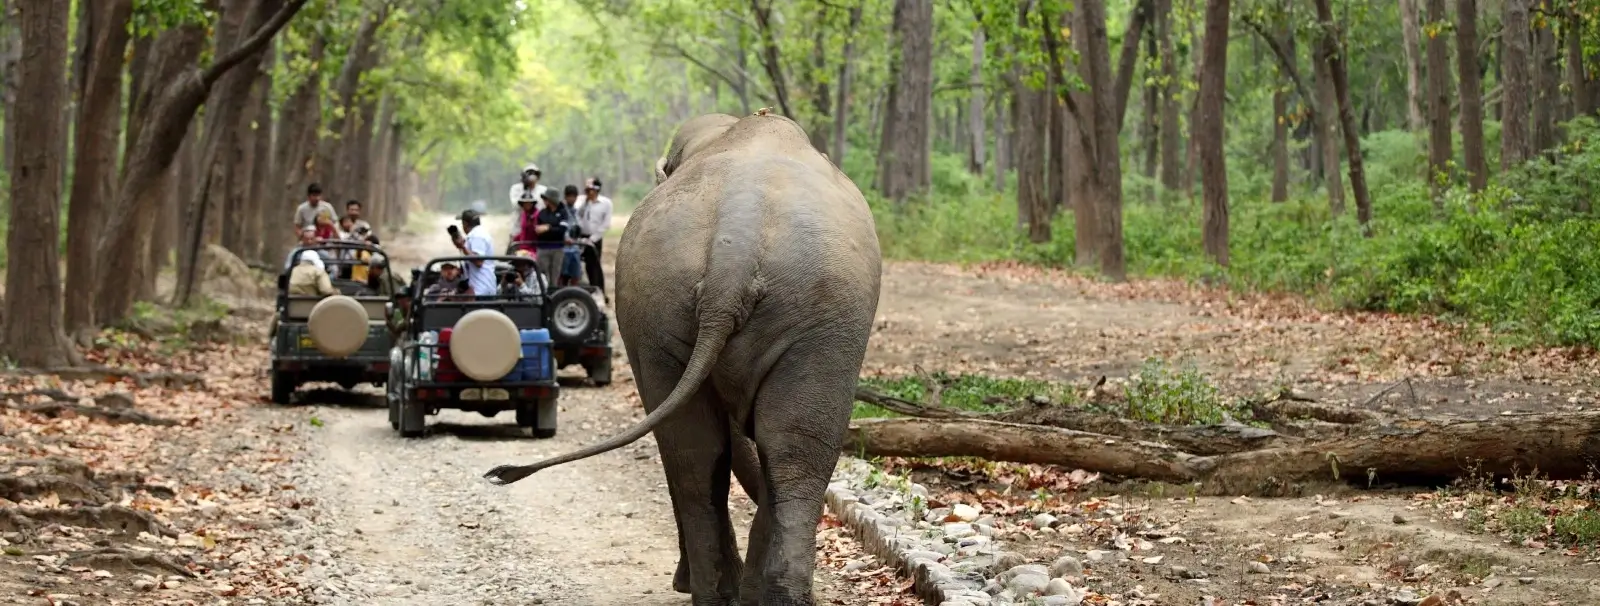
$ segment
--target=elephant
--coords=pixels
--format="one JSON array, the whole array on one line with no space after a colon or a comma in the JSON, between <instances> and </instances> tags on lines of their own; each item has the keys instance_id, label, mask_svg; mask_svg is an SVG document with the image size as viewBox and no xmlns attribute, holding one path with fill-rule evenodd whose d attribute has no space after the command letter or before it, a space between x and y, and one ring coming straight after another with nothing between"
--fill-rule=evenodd
<instances>
[{"instance_id":1,"label":"elephant","mask_svg":"<svg viewBox=\"0 0 1600 606\"><path fill-rule=\"evenodd\" d=\"M528 465L497 467L484 475L494 484L509 485L540 470L614 450L655 432L679 532L681 560L674 588L689 591L694 605L812 605L816 529L853 407L854 392L876 314L881 282L881 255L872 215L858 187L815 148L801 126L782 116L761 112L740 118L724 114L701 115L682 123L656 169L657 186L638 204L622 236L616 264L614 312L647 414L637 425L590 447ZM728 506L731 470L758 505L745 558L741 563Z\"/></svg>"}]
</instances>

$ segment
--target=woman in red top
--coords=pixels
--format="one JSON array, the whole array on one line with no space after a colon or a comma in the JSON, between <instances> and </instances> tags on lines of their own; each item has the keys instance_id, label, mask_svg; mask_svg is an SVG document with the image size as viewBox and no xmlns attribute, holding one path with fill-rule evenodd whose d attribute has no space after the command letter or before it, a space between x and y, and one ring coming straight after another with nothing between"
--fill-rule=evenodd
<instances>
[{"instance_id":1,"label":"woman in red top","mask_svg":"<svg viewBox=\"0 0 1600 606\"><path fill-rule=\"evenodd\" d=\"M533 251L534 247L532 243L536 229L539 210L536 199L531 190L523 193L518 203L521 208L522 225L518 226L519 240L513 244L511 254L515 254L517 250L526 250Z\"/></svg>"}]
</instances>

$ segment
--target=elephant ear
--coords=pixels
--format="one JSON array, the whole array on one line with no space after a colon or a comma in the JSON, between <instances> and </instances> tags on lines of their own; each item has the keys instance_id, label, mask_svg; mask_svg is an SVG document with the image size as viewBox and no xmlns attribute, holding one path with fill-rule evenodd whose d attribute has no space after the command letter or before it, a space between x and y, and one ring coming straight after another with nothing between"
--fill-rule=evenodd
<instances>
[{"instance_id":1,"label":"elephant ear","mask_svg":"<svg viewBox=\"0 0 1600 606\"><path fill-rule=\"evenodd\" d=\"M665 181L667 177L666 169L667 159L664 157L660 157L655 164L655 184L659 185Z\"/></svg>"}]
</instances>

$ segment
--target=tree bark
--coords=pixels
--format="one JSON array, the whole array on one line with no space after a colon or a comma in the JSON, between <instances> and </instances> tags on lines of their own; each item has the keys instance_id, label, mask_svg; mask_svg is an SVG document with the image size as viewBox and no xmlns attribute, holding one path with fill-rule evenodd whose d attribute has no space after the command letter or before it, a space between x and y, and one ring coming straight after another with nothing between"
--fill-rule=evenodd
<instances>
[{"instance_id":1,"label":"tree bark","mask_svg":"<svg viewBox=\"0 0 1600 606\"><path fill-rule=\"evenodd\" d=\"M1229 35L1230 0L1207 0L1204 18L1204 37L1202 43L1204 70L1200 75L1194 132L1198 143L1203 196L1203 248L1213 261L1222 266L1229 265L1229 217L1226 164L1223 146L1227 71L1227 51Z\"/></svg>"},{"instance_id":2,"label":"tree bark","mask_svg":"<svg viewBox=\"0 0 1600 606\"><path fill-rule=\"evenodd\" d=\"M1429 23L1435 30L1428 37L1427 48L1427 93L1429 101L1429 171L1428 180L1434 191L1434 200L1436 207L1443 208L1442 187L1452 180L1450 164L1453 157L1452 145L1448 39L1442 30L1448 19L1444 0L1426 0ZM1509 5L1519 0L1508 0Z\"/></svg>"},{"instance_id":3,"label":"tree bark","mask_svg":"<svg viewBox=\"0 0 1600 606\"><path fill-rule=\"evenodd\" d=\"M1016 139L1017 202L1020 218L1025 224L1030 241L1037 243L1048 242L1051 236L1051 215L1053 207L1046 188L1048 162L1046 150L1046 134L1037 129L1028 129L1025 125L1047 123L1052 104L1049 91L1031 89L1019 80L1013 94L1016 120L1019 126Z\"/></svg>"},{"instance_id":4,"label":"tree bark","mask_svg":"<svg viewBox=\"0 0 1600 606\"><path fill-rule=\"evenodd\" d=\"M894 126L885 130L888 153L879 161L882 180L881 193L890 200L901 202L909 195L926 191L931 184L931 145L930 141L932 88L933 14L932 0L896 0L893 21L894 36L900 52L895 71L895 82L890 107L886 108L886 124Z\"/></svg>"},{"instance_id":5,"label":"tree bark","mask_svg":"<svg viewBox=\"0 0 1600 606\"><path fill-rule=\"evenodd\" d=\"M1536 154L1557 146L1556 122L1559 112L1561 78L1557 62L1560 54L1557 49L1553 28L1554 18L1543 18L1542 24L1535 26L1531 38L1533 49L1534 71L1534 87L1532 139L1530 152ZM1545 15L1553 14L1546 0L1533 0L1542 5L1541 10Z\"/></svg>"},{"instance_id":6,"label":"tree bark","mask_svg":"<svg viewBox=\"0 0 1600 606\"><path fill-rule=\"evenodd\" d=\"M971 63L968 85L969 91L968 128L971 141L968 150L968 168L975 175L983 175L986 159L986 134L985 130L986 118L985 114L986 102L983 73L986 38L985 31L981 23L974 27L971 48Z\"/></svg>"},{"instance_id":7,"label":"tree bark","mask_svg":"<svg viewBox=\"0 0 1600 606\"><path fill-rule=\"evenodd\" d=\"M325 198L331 200L343 199L347 195L342 189L343 177L337 173L345 154L342 136L347 130L346 122L358 111L358 102L357 96L363 73L370 68L374 52L373 46L378 29L388 17L388 4L383 4L378 10L366 14L350 44L338 76L334 83L330 105L335 108L326 130L336 136L322 138L317 144L316 158L311 168L310 179L322 183Z\"/></svg>"},{"instance_id":8,"label":"tree bark","mask_svg":"<svg viewBox=\"0 0 1600 606\"><path fill-rule=\"evenodd\" d=\"M1504 0L1504 12L1501 36L1501 72L1504 84L1501 106L1501 170L1505 171L1520 164L1531 156L1532 135L1529 122L1533 64L1530 55L1530 46L1528 0Z\"/></svg>"},{"instance_id":9,"label":"tree bark","mask_svg":"<svg viewBox=\"0 0 1600 606\"><path fill-rule=\"evenodd\" d=\"M1100 119L1085 123L1080 116L1078 123L1094 130L1093 180L1100 249L1098 255L1101 273L1110 280L1119 281L1126 279L1122 225L1122 176L1119 134L1121 126L1116 121ZM1085 0L1081 3L1088 31L1087 74L1097 116L1115 107L1116 99L1108 49L1104 0Z\"/></svg>"},{"instance_id":10,"label":"tree bark","mask_svg":"<svg viewBox=\"0 0 1600 606\"><path fill-rule=\"evenodd\" d=\"M281 205L273 205L279 180L274 171L274 119L272 112L273 71L277 53L275 49L267 53L255 78L251 94L255 109L253 122L245 125L250 131L252 165L247 192L248 208L245 213L243 238L241 242L243 258L269 263L283 257L279 250L267 250L264 230L270 225L269 215Z\"/></svg>"},{"instance_id":11,"label":"tree bark","mask_svg":"<svg viewBox=\"0 0 1600 606\"><path fill-rule=\"evenodd\" d=\"M834 153L832 155L834 163L838 166L843 166L848 147L848 137L849 103L855 71L855 36L862 19L862 6L857 4L850 9L848 34L841 52L841 62L838 68L839 74L839 84L836 93L833 128Z\"/></svg>"},{"instance_id":12,"label":"tree bark","mask_svg":"<svg viewBox=\"0 0 1600 606\"><path fill-rule=\"evenodd\" d=\"M1135 4L1123 37L1116 75L1116 104L1115 115L1119 131L1124 123L1135 71L1137 64L1139 43L1143 35L1150 11L1150 0L1141 0Z\"/></svg>"},{"instance_id":13,"label":"tree bark","mask_svg":"<svg viewBox=\"0 0 1600 606\"><path fill-rule=\"evenodd\" d=\"M1178 69L1178 59L1174 48L1172 28L1172 0L1154 0L1157 36L1159 41L1161 70L1159 78L1162 98L1160 134L1161 140L1161 184L1164 190L1163 197L1168 197L1181 188L1183 175L1182 152L1184 148L1180 120L1180 77Z\"/></svg>"},{"instance_id":14,"label":"tree bark","mask_svg":"<svg viewBox=\"0 0 1600 606\"><path fill-rule=\"evenodd\" d=\"M289 0L282 10L235 49L220 56L204 69L192 66L204 41L204 30L194 26L180 26L167 30L156 44L151 60L164 65L153 72L167 76L152 79L160 86L125 167L108 222L97 247L98 267L104 269L96 316L100 323L114 322L123 318L131 306L139 282L144 248L159 199L152 191L172 164L194 115L212 86L247 57L260 52L271 39L306 4L307 0Z\"/></svg>"},{"instance_id":15,"label":"tree bark","mask_svg":"<svg viewBox=\"0 0 1600 606\"><path fill-rule=\"evenodd\" d=\"M1334 217L1343 214L1346 205L1344 184L1340 174L1341 164L1339 148L1338 122L1335 117L1337 105L1337 93L1329 67L1330 63L1326 48L1319 44L1313 46L1313 65L1316 81L1316 143L1320 152L1320 167L1329 198L1330 209Z\"/></svg>"},{"instance_id":16,"label":"tree bark","mask_svg":"<svg viewBox=\"0 0 1600 606\"><path fill-rule=\"evenodd\" d=\"M13 169L10 178L10 214L7 238L6 293L1 320L7 358L19 365L32 368L71 366L79 359L64 330L58 242L61 224L62 178L64 163L61 144L67 131L62 107L67 103L68 27L70 4L56 0L16 0L21 47L27 49L18 65L18 95L8 122L16 121L12 131L17 138Z\"/></svg>"},{"instance_id":17,"label":"tree bark","mask_svg":"<svg viewBox=\"0 0 1600 606\"><path fill-rule=\"evenodd\" d=\"M1477 11L1476 0L1457 0L1457 43L1458 85L1460 101L1460 125L1465 165L1470 189L1475 192L1483 190L1487 183L1488 170L1485 157L1481 81L1481 69L1476 51L1477 45Z\"/></svg>"},{"instance_id":18,"label":"tree bark","mask_svg":"<svg viewBox=\"0 0 1600 606\"><path fill-rule=\"evenodd\" d=\"M1592 83L1587 74L1584 58L1583 16L1569 5L1565 18L1566 63L1570 100L1573 116L1593 115L1595 107L1594 94Z\"/></svg>"},{"instance_id":19,"label":"tree bark","mask_svg":"<svg viewBox=\"0 0 1600 606\"><path fill-rule=\"evenodd\" d=\"M296 86L283 105L275 151L277 170L280 177L278 196L274 198L281 206L267 211L266 231L263 235L271 250L286 251L293 241L287 236L290 224L283 221L303 198L304 189L314 177L314 170L318 149L317 131L321 121L321 96L322 78L319 70L310 70ZM308 64L319 64L326 56L326 37L314 33L304 57ZM282 258L284 253L279 252L272 259Z\"/></svg>"},{"instance_id":20,"label":"tree bark","mask_svg":"<svg viewBox=\"0 0 1600 606\"><path fill-rule=\"evenodd\" d=\"M71 194L68 211L67 276L65 283L65 329L70 336L87 337L94 330L93 305L96 283L94 247L104 219L102 206L111 194L116 171L121 124L122 74L129 38L127 26L132 14L132 0L81 0L83 13L80 18L87 29L85 47L87 57L81 82L74 148Z\"/></svg>"},{"instance_id":21,"label":"tree bark","mask_svg":"<svg viewBox=\"0 0 1600 606\"><path fill-rule=\"evenodd\" d=\"M1329 58L1329 70L1336 93L1338 117L1348 159L1351 187L1356 201L1358 223L1363 227L1364 233L1371 219L1372 206L1364 175L1363 159L1360 147L1359 134L1350 97L1346 59L1347 52L1340 41L1342 37L1337 24L1333 20L1330 0L1315 0L1316 8L1323 32L1321 43L1324 56Z\"/></svg>"},{"instance_id":22,"label":"tree bark","mask_svg":"<svg viewBox=\"0 0 1600 606\"><path fill-rule=\"evenodd\" d=\"M1420 65L1421 37L1418 19L1417 0L1399 0L1399 7L1402 25L1402 35L1406 75L1407 129L1413 132L1422 130L1425 124L1422 103Z\"/></svg>"},{"instance_id":23,"label":"tree bark","mask_svg":"<svg viewBox=\"0 0 1600 606\"><path fill-rule=\"evenodd\" d=\"M1273 138L1270 151L1273 161L1273 175L1271 188L1271 201L1275 203L1287 202L1289 192L1290 161L1288 147L1289 128L1288 123L1288 92L1280 89L1273 92Z\"/></svg>"}]
</instances>

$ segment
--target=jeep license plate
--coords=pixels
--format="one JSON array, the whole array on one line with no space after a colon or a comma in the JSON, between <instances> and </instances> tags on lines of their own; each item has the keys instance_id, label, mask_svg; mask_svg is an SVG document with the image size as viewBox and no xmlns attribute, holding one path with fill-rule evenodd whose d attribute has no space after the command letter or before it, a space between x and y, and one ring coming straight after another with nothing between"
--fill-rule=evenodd
<instances>
[{"instance_id":1,"label":"jeep license plate","mask_svg":"<svg viewBox=\"0 0 1600 606\"><path fill-rule=\"evenodd\" d=\"M299 337L299 346L302 348L315 348L315 343L311 336L307 335L303 335Z\"/></svg>"}]
</instances>

